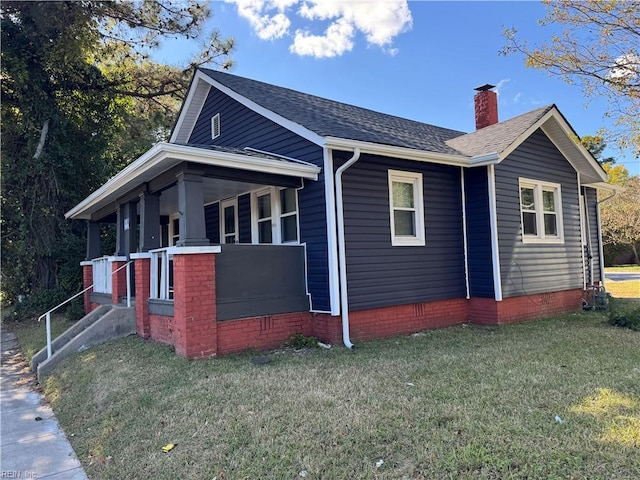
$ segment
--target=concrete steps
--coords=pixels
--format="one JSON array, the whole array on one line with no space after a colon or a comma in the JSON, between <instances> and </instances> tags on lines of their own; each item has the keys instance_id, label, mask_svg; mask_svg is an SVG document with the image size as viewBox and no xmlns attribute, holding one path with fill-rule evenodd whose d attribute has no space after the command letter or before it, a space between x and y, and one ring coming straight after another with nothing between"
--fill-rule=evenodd
<instances>
[{"instance_id":1,"label":"concrete steps","mask_svg":"<svg viewBox=\"0 0 640 480\"><path fill-rule=\"evenodd\" d=\"M101 344L113 339L124 337L136 333L135 308L129 308L116 305L103 305L88 314L51 342L52 354L51 358L47 358L47 351L46 347L39 351L31 360L31 370L36 373L39 381L46 375L62 360L91 346Z\"/></svg>"}]
</instances>

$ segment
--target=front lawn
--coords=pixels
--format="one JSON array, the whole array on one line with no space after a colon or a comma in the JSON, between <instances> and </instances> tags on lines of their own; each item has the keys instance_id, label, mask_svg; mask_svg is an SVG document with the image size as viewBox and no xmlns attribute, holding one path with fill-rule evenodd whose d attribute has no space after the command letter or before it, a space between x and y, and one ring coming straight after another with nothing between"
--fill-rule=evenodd
<instances>
[{"instance_id":1,"label":"front lawn","mask_svg":"<svg viewBox=\"0 0 640 480\"><path fill-rule=\"evenodd\" d=\"M46 394L91 479L151 478L158 479L335 479L548 478L637 479L640 471L640 333L610 326L599 312L587 312L517 325L496 327L466 326L430 331L418 335L357 344L353 352L338 346L303 351L283 350L267 354L268 363L253 362L258 354L246 354L193 362L175 356L171 348L131 337L90 349L64 361L44 383ZM161 447L174 442L174 449L165 454Z\"/></svg>"}]
</instances>

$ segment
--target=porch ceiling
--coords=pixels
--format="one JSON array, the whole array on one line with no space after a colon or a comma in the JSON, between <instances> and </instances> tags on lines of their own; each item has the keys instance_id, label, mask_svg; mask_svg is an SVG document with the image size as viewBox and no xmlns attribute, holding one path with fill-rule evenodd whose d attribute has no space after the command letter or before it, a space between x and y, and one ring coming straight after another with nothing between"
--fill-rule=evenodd
<instances>
[{"instance_id":1,"label":"porch ceiling","mask_svg":"<svg viewBox=\"0 0 640 480\"><path fill-rule=\"evenodd\" d=\"M133 162L93 193L65 214L65 218L91 220L93 214L115 204L118 199L143 186L166 171L183 162L243 171L271 174L316 180L321 169L317 166L302 162L277 158L269 155L261 155L254 152L241 153L165 143L159 143ZM209 202L251 190L255 186L248 182L239 182L227 179L204 178L205 202Z\"/></svg>"}]
</instances>

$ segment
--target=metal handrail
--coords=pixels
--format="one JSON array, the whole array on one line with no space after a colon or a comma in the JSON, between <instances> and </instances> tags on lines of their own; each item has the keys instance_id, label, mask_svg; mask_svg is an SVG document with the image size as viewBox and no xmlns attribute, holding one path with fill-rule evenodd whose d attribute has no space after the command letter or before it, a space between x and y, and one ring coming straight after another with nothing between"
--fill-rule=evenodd
<instances>
[{"instance_id":1,"label":"metal handrail","mask_svg":"<svg viewBox=\"0 0 640 480\"><path fill-rule=\"evenodd\" d=\"M97 282L93 282L90 286L79 292L37 318L39 323L46 316L47 354L47 358L51 358L52 354L51 345L51 332L50 325L51 315L54 311L78 297L94 287ZM124 268L127 269L126 279L127 291L127 307L131 307L131 296L130 273L130 264L134 262L131 260L124 265L118 268L110 274L99 280L102 281L106 278L113 275Z\"/></svg>"}]
</instances>

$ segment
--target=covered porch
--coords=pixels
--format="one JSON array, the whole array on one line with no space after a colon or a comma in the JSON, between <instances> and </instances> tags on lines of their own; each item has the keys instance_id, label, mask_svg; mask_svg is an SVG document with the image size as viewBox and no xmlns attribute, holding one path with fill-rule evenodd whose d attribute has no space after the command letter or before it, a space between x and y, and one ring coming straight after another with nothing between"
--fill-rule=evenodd
<instances>
[{"instance_id":1,"label":"covered porch","mask_svg":"<svg viewBox=\"0 0 640 480\"><path fill-rule=\"evenodd\" d=\"M129 289L135 294L137 335L174 345L178 354L188 357L210 356L280 342L292 334L310 332L310 306L306 283L306 249L299 236L297 194L306 181L317 180L320 168L308 163L263 152L227 148L158 144L66 214L66 218L87 220L87 260L82 263L85 287L95 286L85 294L85 309L87 313L104 303L119 303ZM100 250L101 224L116 225L116 251L105 257ZM218 338L218 331L233 332L231 325L239 319L253 319L258 328L256 335L249 334L245 325L243 335L225 335L227 340ZM136 268L122 268L130 262Z\"/></svg>"}]
</instances>

